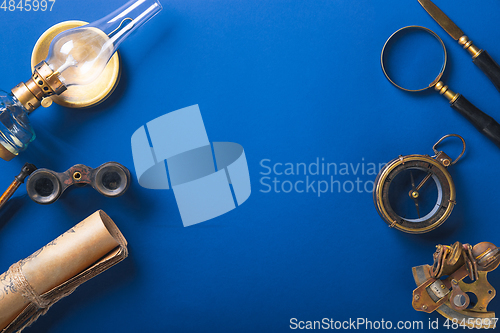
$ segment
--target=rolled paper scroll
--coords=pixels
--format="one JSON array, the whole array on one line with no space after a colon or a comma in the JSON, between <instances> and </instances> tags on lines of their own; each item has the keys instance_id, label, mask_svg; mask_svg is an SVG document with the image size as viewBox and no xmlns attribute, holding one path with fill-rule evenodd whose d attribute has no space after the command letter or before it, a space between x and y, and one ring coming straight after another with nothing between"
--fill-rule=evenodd
<instances>
[{"instance_id":1,"label":"rolled paper scroll","mask_svg":"<svg viewBox=\"0 0 500 333\"><path fill-rule=\"evenodd\" d=\"M127 242L113 221L102 211L98 211L50 243L27 258L12 265L6 273L0 275L0 333L19 332L32 323L41 315L45 314L54 303L73 292L79 285L126 258L128 254L127 247Z\"/></svg>"}]
</instances>

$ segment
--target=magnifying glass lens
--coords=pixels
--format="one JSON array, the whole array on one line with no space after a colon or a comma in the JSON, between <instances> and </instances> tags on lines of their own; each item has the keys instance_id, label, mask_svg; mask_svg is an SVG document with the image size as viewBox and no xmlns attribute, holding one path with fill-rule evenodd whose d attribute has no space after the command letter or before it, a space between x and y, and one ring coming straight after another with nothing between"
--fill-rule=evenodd
<instances>
[{"instance_id":1,"label":"magnifying glass lens","mask_svg":"<svg viewBox=\"0 0 500 333\"><path fill-rule=\"evenodd\" d=\"M427 31L420 28L406 28L398 31L387 41L382 57L382 61L386 74L393 83L406 90L422 90L427 88L435 83L435 79L441 75L446 61L446 56L444 47L437 38Z\"/></svg>"}]
</instances>

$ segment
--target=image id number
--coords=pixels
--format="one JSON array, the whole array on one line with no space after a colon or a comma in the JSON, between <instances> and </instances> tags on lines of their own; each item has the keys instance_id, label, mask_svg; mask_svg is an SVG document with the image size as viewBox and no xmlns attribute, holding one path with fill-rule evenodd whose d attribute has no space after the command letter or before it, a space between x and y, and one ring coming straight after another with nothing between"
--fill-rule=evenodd
<instances>
[{"instance_id":1,"label":"image id number","mask_svg":"<svg viewBox=\"0 0 500 333\"><path fill-rule=\"evenodd\" d=\"M11 12L18 11L51 11L56 1L57 0L18 0L20 1L12 0L3 0L2 4L0 5L0 9Z\"/></svg>"},{"instance_id":2,"label":"image id number","mask_svg":"<svg viewBox=\"0 0 500 333\"><path fill-rule=\"evenodd\" d=\"M468 318L466 322L465 318L460 321L456 318L451 319L453 320L447 319L443 325L445 327L448 329L468 328L472 329L473 328L495 328L499 318Z\"/></svg>"}]
</instances>

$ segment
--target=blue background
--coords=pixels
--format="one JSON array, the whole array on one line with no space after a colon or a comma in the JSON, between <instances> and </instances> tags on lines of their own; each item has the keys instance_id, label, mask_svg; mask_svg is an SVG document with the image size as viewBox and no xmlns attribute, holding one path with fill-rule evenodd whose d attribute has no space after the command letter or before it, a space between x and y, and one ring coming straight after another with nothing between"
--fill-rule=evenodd
<instances>
[{"instance_id":1,"label":"blue background","mask_svg":"<svg viewBox=\"0 0 500 333\"><path fill-rule=\"evenodd\" d=\"M116 93L102 105L86 110L65 109L57 105L35 111L30 117L38 137L26 152L10 162L1 161L0 185L6 188L26 161L61 172L78 163L96 167L107 161L119 161L134 173L130 139L135 130L157 116L198 103L211 141L234 141L245 148L252 184L252 195L243 205L221 217L184 229L172 191L143 190L134 178L129 192L117 199L105 198L89 187L66 191L57 203L43 207L28 199L24 184L0 215L0 271L6 271L11 264L29 255L100 208L113 218L129 242L130 258L78 288L76 292L58 303L25 332L167 332L289 332L290 319L307 320L365 318L371 320L412 321L445 320L440 315L415 312L410 301L415 286L410 267L431 263L436 244L499 242L498 212L499 150L450 107L445 99L432 91L412 95L394 88L385 78L380 67L380 51L387 38L396 30L409 24L423 25L439 33L447 47L450 59L444 79L454 91L462 93L476 106L500 120L500 95L482 72L472 64L470 56L435 23L416 1L328 0L305 1L251 0L162 0L163 11L121 45L123 76ZM443 135L456 132L465 138L469 147L462 161L450 168L457 190L457 205L445 225L426 235L410 235L388 228L374 209L371 193L329 193L318 197L317 193L263 193L261 160L268 159L273 163L313 163L318 158L334 163L384 163L402 154L432 154L431 146ZM50 26L69 19L92 21L122 5L123 1L56 1L52 12L0 12L0 72L2 89L7 90L30 78L30 53L38 37ZM496 17L500 4L497 0L479 2L435 0L476 44L500 62L500 31ZM500 288L500 272L488 276L493 286ZM491 302L488 309L500 312L500 296ZM457 153L460 147L449 143L450 156ZM361 175L363 182L374 180L374 175ZM357 176L349 175L337 179L355 181ZM303 180L304 176L293 176L290 181Z\"/></svg>"}]
</instances>

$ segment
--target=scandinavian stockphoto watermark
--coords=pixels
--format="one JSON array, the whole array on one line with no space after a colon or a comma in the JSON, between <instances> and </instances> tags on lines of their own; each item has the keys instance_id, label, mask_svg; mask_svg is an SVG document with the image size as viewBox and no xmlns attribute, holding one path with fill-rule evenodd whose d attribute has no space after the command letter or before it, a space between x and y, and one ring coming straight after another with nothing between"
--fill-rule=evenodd
<instances>
[{"instance_id":1,"label":"scandinavian stockphoto watermark","mask_svg":"<svg viewBox=\"0 0 500 333\"><path fill-rule=\"evenodd\" d=\"M309 162L278 162L268 158L260 160L260 187L259 191L263 193L307 193L315 195L319 197L329 194L338 193L372 193L374 186L374 180L380 169L384 167L386 163L380 163L366 162L363 156L358 162L341 162L343 163L329 161L322 157L318 157L314 160Z\"/></svg>"},{"instance_id":2,"label":"scandinavian stockphoto watermark","mask_svg":"<svg viewBox=\"0 0 500 333\"><path fill-rule=\"evenodd\" d=\"M405 320L394 321L382 319L377 320L373 320L366 318L350 318L342 320L338 320L333 318L324 318L320 320L302 320L295 318L291 318L289 324L290 330L344 330L398 330L421 331L428 331L437 330L442 327L448 330L467 329L478 329L491 328L495 329L499 318L470 318L466 321L464 317L462 320L455 318L451 319L447 319L443 322L438 318L433 319L429 317L427 322L419 320L413 321Z\"/></svg>"},{"instance_id":3,"label":"scandinavian stockphoto watermark","mask_svg":"<svg viewBox=\"0 0 500 333\"><path fill-rule=\"evenodd\" d=\"M289 328L293 330L372 330L410 330L414 331L419 330L429 330L438 329L439 325L438 318L434 321L429 320L427 327L423 321L401 321L393 322L389 320L382 319L378 320L371 320L367 318L350 318L346 320L338 320L331 318L324 318L321 320L300 320L296 318L291 318Z\"/></svg>"},{"instance_id":4,"label":"scandinavian stockphoto watermark","mask_svg":"<svg viewBox=\"0 0 500 333\"><path fill-rule=\"evenodd\" d=\"M179 110L167 113L150 121L136 130L131 139L132 150L135 169L139 184L144 188L162 190L173 190L183 224L189 226L217 217L234 209L245 202L251 194L251 186L245 152L241 145L231 142L210 142L204 124L198 105L194 105Z\"/></svg>"}]
</instances>

